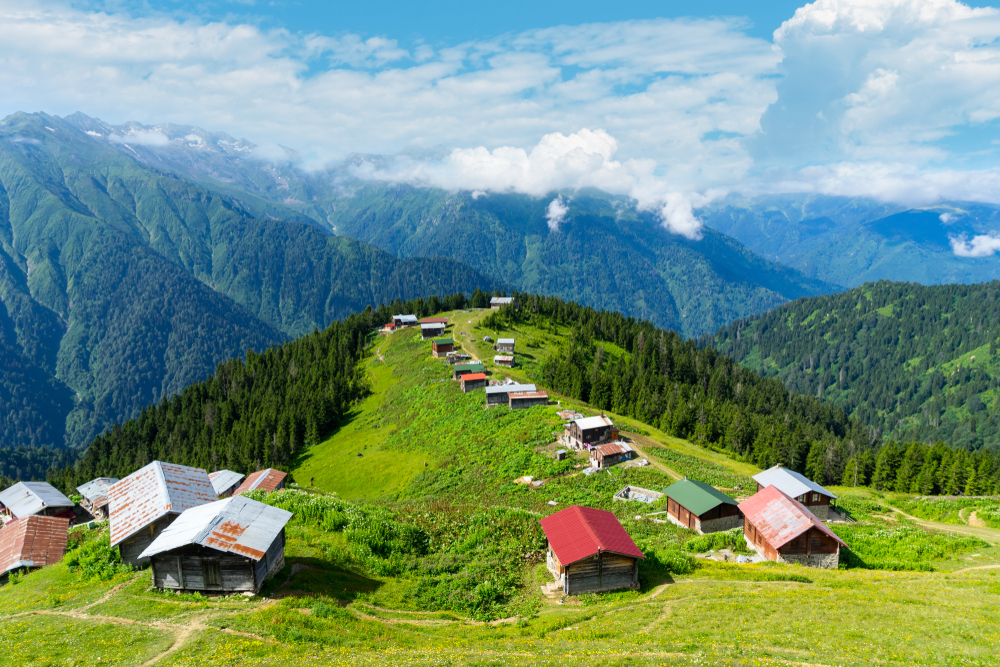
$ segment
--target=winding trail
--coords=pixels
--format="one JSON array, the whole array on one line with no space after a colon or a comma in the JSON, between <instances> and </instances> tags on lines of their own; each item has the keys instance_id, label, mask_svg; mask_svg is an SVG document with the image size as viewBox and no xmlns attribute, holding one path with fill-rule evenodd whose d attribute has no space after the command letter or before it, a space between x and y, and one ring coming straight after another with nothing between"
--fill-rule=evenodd
<instances>
[{"instance_id":1,"label":"winding trail","mask_svg":"<svg viewBox=\"0 0 1000 667\"><path fill-rule=\"evenodd\" d=\"M922 519L909 514L895 507L887 506L893 511L923 527L929 528L946 532L975 537L979 538L993 545L1000 545L1000 530L980 526L960 524L949 524Z\"/></svg>"}]
</instances>

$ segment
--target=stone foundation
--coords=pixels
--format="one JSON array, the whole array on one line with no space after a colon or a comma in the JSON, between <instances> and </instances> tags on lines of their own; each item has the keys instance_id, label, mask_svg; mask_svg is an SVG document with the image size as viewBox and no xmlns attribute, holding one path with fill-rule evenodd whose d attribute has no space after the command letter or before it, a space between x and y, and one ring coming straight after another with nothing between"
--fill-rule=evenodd
<instances>
[{"instance_id":1,"label":"stone foundation","mask_svg":"<svg viewBox=\"0 0 1000 667\"><path fill-rule=\"evenodd\" d=\"M798 564L809 567L825 569L836 569L839 565L839 555L835 553L833 554L814 554L809 556L802 554L779 554L777 562L789 564Z\"/></svg>"},{"instance_id":2,"label":"stone foundation","mask_svg":"<svg viewBox=\"0 0 1000 667\"><path fill-rule=\"evenodd\" d=\"M739 515L733 516L725 517L699 522L698 527L703 535L704 534L725 531L743 526L743 517Z\"/></svg>"},{"instance_id":3,"label":"stone foundation","mask_svg":"<svg viewBox=\"0 0 1000 667\"><path fill-rule=\"evenodd\" d=\"M818 518L823 521L828 520L830 515L830 505L816 505L814 506L806 506L808 510L814 514Z\"/></svg>"}]
</instances>

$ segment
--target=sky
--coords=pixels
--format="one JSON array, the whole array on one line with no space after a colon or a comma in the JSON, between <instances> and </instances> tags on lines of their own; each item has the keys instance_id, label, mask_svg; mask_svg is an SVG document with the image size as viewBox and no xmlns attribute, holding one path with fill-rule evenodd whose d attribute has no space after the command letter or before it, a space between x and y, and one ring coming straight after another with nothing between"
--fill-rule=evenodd
<instances>
[{"instance_id":1,"label":"sky","mask_svg":"<svg viewBox=\"0 0 1000 667\"><path fill-rule=\"evenodd\" d=\"M62 116L77 111L111 122L181 123L248 138L265 158L280 144L299 151L304 168L323 166L357 152L409 156L363 173L366 177L454 189L522 192L539 195L591 186L634 197L641 207L658 209L668 229L696 238L700 224L691 210L726 193L810 192L871 197L915 206L947 199L1000 202L1000 11L991 6L943 0L821 0L808 4L784 2L503 2L241 2L0 0L0 113L37 110ZM565 201L553 208L556 229Z\"/></svg>"}]
</instances>

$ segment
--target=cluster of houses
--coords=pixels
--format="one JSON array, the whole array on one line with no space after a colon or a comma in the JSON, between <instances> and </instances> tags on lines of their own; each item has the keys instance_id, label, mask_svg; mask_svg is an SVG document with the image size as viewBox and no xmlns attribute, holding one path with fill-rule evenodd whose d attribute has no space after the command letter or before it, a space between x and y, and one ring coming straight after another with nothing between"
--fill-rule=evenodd
<instances>
[{"instance_id":1,"label":"cluster of houses","mask_svg":"<svg viewBox=\"0 0 1000 667\"><path fill-rule=\"evenodd\" d=\"M616 428L611 419L604 415L589 417L585 417L576 413L567 412L564 416L573 416L564 426L564 431L559 440L560 444L571 449L589 452L590 467L582 472L587 475L633 459L634 451L629 443L621 439L620 431Z\"/></svg>"},{"instance_id":2,"label":"cluster of houses","mask_svg":"<svg viewBox=\"0 0 1000 667\"><path fill-rule=\"evenodd\" d=\"M154 586L164 589L227 593L257 593L266 578L284 567L285 525L293 514L241 495L252 490L274 491L285 487L286 473L268 468L246 476L226 469L209 474L203 469L155 461L123 479L98 478L76 488L80 495L80 515L75 514L76 503L46 482L20 482L0 493L0 514L5 521L0 533L0 583L5 583L12 572L43 567L60 561L65 553L70 525L79 521L108 520L110 545L117 548L123 562L135 567L150 565Z\"/></svg>"}]
</instances>

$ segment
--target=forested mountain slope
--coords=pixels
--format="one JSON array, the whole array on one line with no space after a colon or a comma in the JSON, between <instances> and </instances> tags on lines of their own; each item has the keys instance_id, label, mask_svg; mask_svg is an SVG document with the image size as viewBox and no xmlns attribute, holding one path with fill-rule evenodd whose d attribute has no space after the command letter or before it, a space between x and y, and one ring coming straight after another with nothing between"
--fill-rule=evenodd
<instances>
[{"instance_id":1,"label":"forested mountain slope","mask_svg":"<svg viewBox=\"0 0 1000 667\"><path fill-rule=\"evenodd\" d=\"M266 348L329 323L370 304L438 292L469 291L496 283L450 259L400 260L369 245L350 239L333 237L311 224L276 220L279 209L261 200L236 201L204 190L152 168L53 116L16 114L0 124L0 447L71 447L85 444L108 426L208 375L220 361ZM35 450L0 454L2 464L30 457Z\"/></svg>"},{"instance_id":2,"label":"forested mountain slope","mask_svg":"<svg viewBox=\"0 0 1000 667\"><path fill-rule=\"evenodd\" d=\"M790 391L821 397L897 439L933 442L939 439L956 446L972 449L983 447L1000 448L1000 281L974 285L923 286L910 283L878 282L835 295L800 300L761 316L735 322L704 341L768 377L779 377Z\"/></svg>"}]
</instances>

